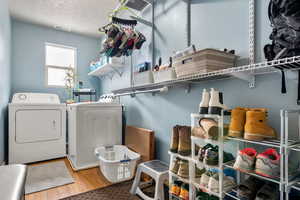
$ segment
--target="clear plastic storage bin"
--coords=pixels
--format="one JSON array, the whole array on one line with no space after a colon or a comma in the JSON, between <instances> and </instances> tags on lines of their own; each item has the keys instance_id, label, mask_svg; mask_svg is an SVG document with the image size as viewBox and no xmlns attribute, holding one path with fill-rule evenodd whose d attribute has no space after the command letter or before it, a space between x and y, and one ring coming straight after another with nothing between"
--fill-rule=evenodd
<instances>
[{"instance_id":1,"label":"clear plastic storage bin","mask_svg":"<svg viewBox=\"0 0 300 200\"><path fill-rule=\"evenodd\" d=\"M98 159L100 163L100 169L103 174L106 178L109 181L113 183L125 181L132 179L134 176L135 170L137 163L137 162L140 158L140 155L130 150L125 146L121 145L115 145L113 146L106 146L100 147L95 149L95 154Z\"/></svg>"}]
</instances>

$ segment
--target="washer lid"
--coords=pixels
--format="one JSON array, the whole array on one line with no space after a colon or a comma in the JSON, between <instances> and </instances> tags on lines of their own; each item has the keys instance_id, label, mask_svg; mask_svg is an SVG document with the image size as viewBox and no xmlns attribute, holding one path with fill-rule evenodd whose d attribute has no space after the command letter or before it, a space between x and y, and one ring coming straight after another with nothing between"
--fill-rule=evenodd
<instances>
[{"instance_id":1,"label":"washer lid","mask_svg":"<svg viewBox=\"0 0 300 200\"><path fill-rule=\"evenodd\" d=\"M54 94L40 93L16 93L14 95L13 94L12 103L17 104L60 104L60 101L58 95Z\"/></svg>"}]
</instances>

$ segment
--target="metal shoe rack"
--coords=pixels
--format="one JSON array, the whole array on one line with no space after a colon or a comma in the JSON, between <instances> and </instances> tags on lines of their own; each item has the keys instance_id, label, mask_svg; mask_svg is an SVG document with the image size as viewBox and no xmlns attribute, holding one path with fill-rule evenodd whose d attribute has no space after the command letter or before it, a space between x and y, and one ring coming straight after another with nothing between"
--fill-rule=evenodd
<instances>
[{"instance_id":1,"label":"metal shoe rack","mask_svg":"<svg viewBox=\"0 0 300 200\"><path fill-rule=\"evenodd\" d=\"M172 164L173 159L178 158L186 160L189 162L189 178L187 179L181 177L175 174L170 171L169 176L169 185L171 185L175 179L189 184L189 199L194 200L196 197L196 193L199 189L211 195L218 197L223 200L226 195L232 199L240 200L237 196L237 189L235 188L228 192L223 191L223 173L224 169L228 168L236 170L236 181L238 186L246 176L253 176L257 178L277 184L278 184L280 192L280 200L289 200L289 195L292 191L296 190L300 192L300 171L296 171L293 175L290 170L289 161L289 155L291 151L300 152L300 110L280 110L280 126L281 124L280 136L278 140L253 141L240 138L224 137L224 117L226 118L223 113L220 115L207 115L191 114L191 123L192 127L198 126L199 119L204 118L210 118L215 119L218 123L219 128L218 135L218 140L203 139L191 136L192 154L188 157L169 152ZM234 161L223 163L224 146L228 143L236 143L236 152L244 148L248 145L257 145L263 147L276 148L280 154L280 176L276 178L270 178L259 175L255 173L239 171L233 168ZM219 184L219 194L208 190L208 188L204 188L199 184L200 180L196 178L195 171L196 166L200 169L205 168L208 170L218 171L220 179ZM196 145L202 146L208 143L219 146L219 166L209 166L201 162L197 158ZM289 122L292 114L297 116L298 131L296 137L295 134L291 140L290 132L295 132L290 129ZM170 194L170 199L180 199L175 197ZM299 170L299 166L297 166L298 170Z\"/></svg>"},{"instance_id":2,"label":"metal shoe rack","mask_svg":"<svg viewBox=\"0 0 300 200\"><path fill-rule=\"evenodd\" d=\"M289 151L300 151L300 135L299 130L297 137L292 140L289 139L289 114L298 114L298 123L300 126L300 110L281 110L280 113L281 123L281 127L279 140L254 141L238 138L229 137L226 139L236 142L237 146L237 152L242 149L247 145L258 145L263 147L276 148L280 154L280 173L279 177L275 178L270 178L259 175L255 173L250 173L242 172L237 170L237 184L240 184L245 175L249 175L267 181L272 182L279 185L280 195L280 200L288 200L290 192L293 188L300 191L300 179L296 176L300 173L291 174L289 170ZM237 196L237 190L233 189L232 191L225 193L225 194L233 199L240 200ZM234 162L224 163L224 167L234 169L233 166Z\"/></svg>"},{"instance_id":3,"label":"metal shoe rack","mask_svg":"<svg viewBox=\"0 0 300 200\"><path fill-rule=\"evenodd\" d=\"M170 171L169 172L169 185L171 186L174 180L179 180L185 183L189 183L189 199L194 200L196 197L197 190L201 190L209 194L220 198L221 200L224 196L223 189L223 161L224 143L223 139L224 131L223 127L224 127L223 113L220 115L207 115L191 114L191 127L199 127L198 123L199 119L204 118L210 118L216 120L218 123L219 130L218 133L218 140L203 139L191 136L191 147L192 151L191 156L182 156L175 153L169 152L170 156L171 162L177 158L189 161L189 178L187 179L179 176ZM200 184L200 180L196 178L195 170L196 168L203 169L217 171L219 174L220 181L219 182L219 193L214 193L216 192L211 191L207 188L202 187ZM200 162L197 158L196 146L202 146L209 143L213 145L218 145L219 149L219 164L216 166L211 166L207 165L203 162ZM170 200L179 199L178 197L174 196L170 192Z\"/></svg>"}]
</instances>

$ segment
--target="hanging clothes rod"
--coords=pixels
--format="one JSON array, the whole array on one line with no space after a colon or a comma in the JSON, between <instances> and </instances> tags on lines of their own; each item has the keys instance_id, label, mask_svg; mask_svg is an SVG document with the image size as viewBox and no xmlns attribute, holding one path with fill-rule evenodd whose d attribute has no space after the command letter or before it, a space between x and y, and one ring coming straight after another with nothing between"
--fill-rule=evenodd
<instances>
[{"instance_id":1,"label":"hanging clothes rod","mask_svg":"<svg viewBox=\"0 0 300 200\"><path fill-rule=\"evenodd\" d=\"M136 91L124 93L119 94L115 94L113 95L117 97L124 96L129 96L127 95L133 96L137 94L150 93L159 93L168 92L168 88L169 89L167 86L163 86L165 87L155 89L147 90L138 91L138 90Z\"/></svg>"}]
</instances>

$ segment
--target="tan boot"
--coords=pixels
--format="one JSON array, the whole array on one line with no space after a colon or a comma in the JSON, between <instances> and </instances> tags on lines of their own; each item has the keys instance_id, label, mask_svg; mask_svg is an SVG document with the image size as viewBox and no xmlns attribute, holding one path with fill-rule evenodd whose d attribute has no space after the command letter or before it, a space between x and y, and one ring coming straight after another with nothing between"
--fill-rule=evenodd
<instances>
[{"instance_id":1,"label":"tan boot","mask_svg":"<svg viewBox=\"0 0 300 200\"><path fill-rule=\"evenodd\" d=\"M231 119L229 127L229 136L232 137L241 137L243 136L244 128L246 120L246 109L238 107L231 111Z\"/></svg>"},{"instance_id":2,"label":"tan boot","mask_svg":"<svg viewBox=\"0 0 300 200\"><path fill-rule=\"evenodd\" d=\"M179 163L178 177L179 176L185 178L189 178L189 165L188 161L184 160L181 160Z\"/></svg>"},{"instance_id":3,"label":"tan boot","mask_svg":"<svg viewBox=\"0 0 300 200\"><path fill-rule=\"evenodd\" d=\"M191 155L191 127L186 126L182 126L180 127L179 128L179 137L178 152L180 155L187 156Z\"/></svg>"},{"instance_id":4,"label":"tan boot","mask_svg":"<svg viewBox=\"0 0 300 200\"><path fill-rule=\"evenodd\" d=\"M179 169L179 167L180 159L176 158L172 161L172 164L170 166L170 171L174 173L175 174L177 174Z\"/></svg>"},{"instance_id":5,"label":"tan boot","mask_svg":"<svg viewBox=\"0 0 300 200\"><path fill-rule=\"evenodd\" d=\"M260 141L266 139L271 139L276 138L276 134L274 129L267 125L267 113L263 111L259 110L254 110L252 111L247 111L246 114L246 123L244 129L245 130L244 137L245 139L252 140Z\"/></svg>"},{"instance_id":6,"label":"tan boot","mask_svg":"<svg viewBox=\"0 0 300 200\"><path fill-rule=\"evenodd\" d=\"M173 127L173 131L171 136L170 149L171 152L176 153L178 152L179 136L179 126L177 125Z\"/></svg>"}]
</instances>

